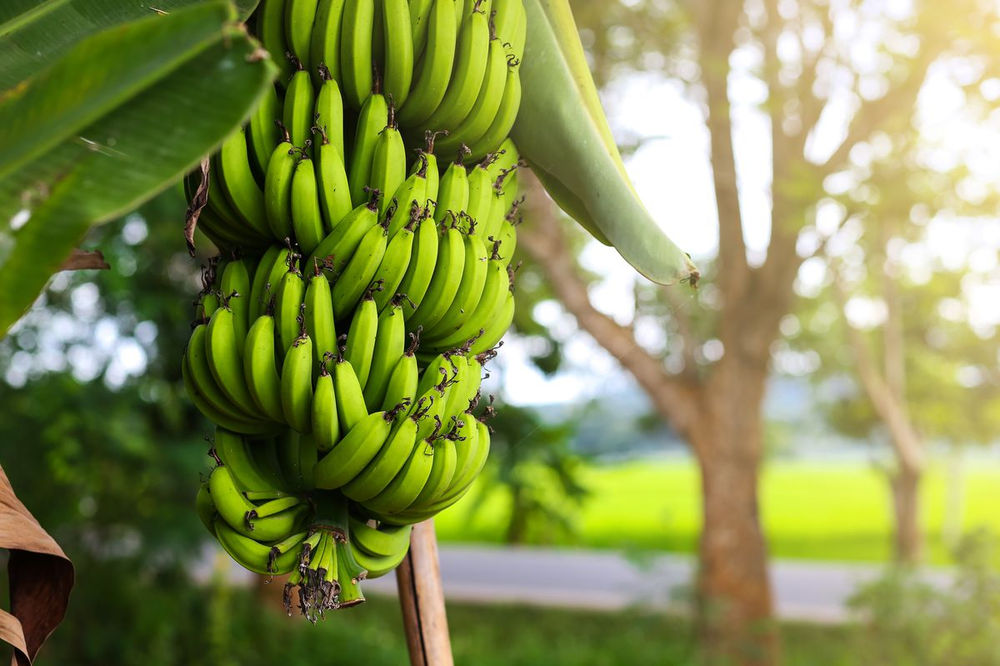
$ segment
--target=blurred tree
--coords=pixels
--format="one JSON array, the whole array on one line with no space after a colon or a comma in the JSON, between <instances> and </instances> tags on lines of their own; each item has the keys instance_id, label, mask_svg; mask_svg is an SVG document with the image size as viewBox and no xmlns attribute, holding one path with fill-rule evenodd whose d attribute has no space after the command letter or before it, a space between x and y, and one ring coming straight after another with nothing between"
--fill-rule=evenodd
<instances>
[{"instance_id":1,"label":"blurred tree","mask_svg":"<svg viewBox=\"0 0 1000 666\"><path fill-rule=\"evenodd\" d=\"M895 550L898 561L911 564L919 560L923 540L919 523L919 483L926 464L925 441L943 441L955 446L993 441L1000 433L1000 376L995 365L1000 344L994 331L973 320L969 285L988 276L971 274L968 265L949 267L933 254L927 235L930 218L939 217L949 226L974 223L976 217L991 217L1000 201L997 192L968 197L970 175L964 166L932 172L920 164L920 146L908 130L879 136L881 157L861 167L869 172L862 190L852 188L820 203L836 217L836 231L823 241L826 276L799 305L799 317L787 320L787 340L794 348L815 350L818 368L810 375L828 390L827 415L834 426L849 435L870 438L884 433L896 460L888 471L896 520ZM829 317L831 309L839 314L832 332Z\"/></svg>"},{"instance_id":2,"label":"blurred tree","mask_svg":"<svg viewBox=\"0 0 1000 666\"><path fill-rule=\"evenodd\" d=\"M995 8L971 0L946 5L921 1L894 13L877 4L766 0L751 2L604 2L580 0L574 4L589 40L595 72L603 77L626 71L656 71L679 76L702 107L707 126L719 235L718 256L704 266L705 286L693 297L680 290L639 286L635 321L625 326L594 307L558 214L536 185L529 194L530 206L518 240L549 281L556 296L584 329L628 370L649 395L658 413L689 441L701 468L704 517L697 584L700 634L708 661L731 660L748 664L775 664L781 660L767 569L766 546L759 519L757 483L763 448L762 406L774 343L782 337L780 324L795 304L795 279L803 262L820 248L805 242L816 235L817 204L825 195L830 178L850 168L857 148L887 130L912 128L917 99L932 66L958 56L977 63L965 80L995 77L997 68L987 26L996 25ZM770 125L770 230L766 257L748 257L734 143L733 82L737 78L765 90L759 109ZM667 332L672 344L650 344L635 332L651 322Z\"/></svg>"},{"instance_id":3,"label":"blurred tree","mask_svg":"<svg viewBox=\"0 0 1000 666\"><path fill-rule=\"evenodd\" d=\"M112 268L104 272L59 273L39 301L0 344L0 400L8 407L0 413L0 460L23 501L53 534L81 570L80 585L87 585L85 569L109 558L123 561L122 567L145 570L177 567L198 553L203 531L191 508L199 470L209 469L205 436L211 434L206 422L183 395L178 359L186 340L194 309L186 295L198 290L198 264L186 255L182 233L184 202L172 189L129 216L93 231L85 245L100 247Z\"/></svg>"}]
</instances>

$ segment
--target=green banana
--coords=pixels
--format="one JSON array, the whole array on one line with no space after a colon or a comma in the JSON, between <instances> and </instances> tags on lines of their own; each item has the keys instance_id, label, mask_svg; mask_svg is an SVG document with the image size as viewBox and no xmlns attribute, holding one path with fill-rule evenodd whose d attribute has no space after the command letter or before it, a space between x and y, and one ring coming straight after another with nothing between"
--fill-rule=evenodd
<instances>
[{"instance_id":1,"label":"green banana","mask_svg":"<svg viewBox=\"0 0 1000 666\"><path fill-rule=\"evenodd\" d=\"M416 398L419 379L419 371L415 353L420 340L415 333L409 333L412 342L410 346L396 362L386 384L385 393L380 406L383 409L389 409L398 404L413 405Z\"/></svg>"},{"instance_id":2,"label":"green banana","mask_svg":"<svg viewBox=\"0 0 1000 666\"><path fill-rule=\"evenodd\" d=\"M242 345L237 340L232 310L227 305L218 309L214 312L206 330L205 341L205 349L209 368L218 385L235 406L247 414L254 414L256 406L251 397L244 379Z\"/></svg>"},{"instance_id":3,"label":"green banana","mask_svg":"<svg viewBox=\"0 0 1000 666\"><path fill-rule=\"evenodd\" d=\"M425 122L439 106L447 91L452 72L458 36L454 0L434 0L427 23L426 47L420 60L415 69L415 79L405 103L400 105L399 121L406 127L426 126Z\"/></svg>"},{"instance_id":4,"label":"green banana","mask_svg":"<svg viewBox=\"0 0 1000 666\"><path fill-rule=\"evenodd\" d=\"M344 96L353 107L360 107L372 89L374 80L373 69L374 64L372 36L375 14L375 0L345 0L340 40L340 74Z\"/></svg>"},{"instance_id":5,"label":"green banana","mask_svg":"<svg viewBox=\"0 0 1000 666\"><path fill-rule=\"evenodd\" d=\"M274 317L268 313L256 319L247 336L244 353L244 366L246 385L255 405L271 420L283 424L285 419L281 404L280 380L275 357L276 342Z\"/></svg>"},{"instance_id":6,"label":"green banana","mask_svg":"<svg viewBox=\"0 0 1000 666\"><path fill-rule=\"evenodd\" d=\"M407 541L404 547L392 555L386 556L372 556L359 547L354 547L353 542L351 547L355 558L358 564L366 570L368 579L373 579L383 576L396 568L407 555L409 547L409 541Z\"/></svg>"},{"instance_id":7,"label":"green banana","mask_svg":"<svg viewBox=\"0 0 1000 666\"><path fill-rule=\"evenodd\" d=\"M469 144L470 159L477 160L496 150L509 135L519 115L523 93L521 79L517 70L508 68L502 96L498 109L492 121L482 134Z\"/></svg>"},{"instance_id":8,"label":"green banana","mask_svg":"<svg viewBox=\"0 0 1000 666\"><path fill-rule=\"evenodd\" d=\"M465 210L468 215L476 224L476 231L484 240L488 237L483 233L488 226L488 218L492 211L492 205L494 197L493 184L493 178L487 167L495 158L495 154L489 154L484 160L477 163L469 172L467 176L468 198L467 206Z\"/></svg>"},{"instance_id":9,"label":"green banana","mask_svg":"<svg viewBox=\"0 0 1000 666\"><path fill-rule=\"evenodd\" d=\"M408 319L408 325L413 327L422 325L429 329L433 328L448 310L459 288L465 263L465 246L463 235L455 221L442 231L434 273L427 289L418 307Z\"/></svg>"},{"instance_id":10,"label":"green banana","mask_svg":"<svg viewBox=\"0 0 1000 666\"><path fill-rule=\"evenodd\" d=\"M340 58L340 39L345 0L319 0L313 27L310 48L310 61L315 68L322 66L326 69L330 79L340 80L341 75ZM340 147L343 155L342 141ZM317 72L324 78L321 72Z\"/></svg>"},{"instance_id":11,"label":"green banana","mask_svg":"<svg viewBox=\"0 0 1000 666\"><path fill-rule=\"evenodd\" d=\"M216 519L214 525L214 533L221 546L237 563L252 572L264 575L282 575L290 572L298 565L301 549L297 547L305 537L305 531L291 536L274 546L262 544L237 532L222 520Z\"/></svg>"},{"instance_id":12,"label":"green banana","mask_svg":"<svg viewBox=\"0 0 1000 666\"><path fill-rule=\"evenodd\" d=\"M251 282L246 260L234 260L227 263L222 272L220 287L221 292L233 314L233 326L237 345L242 349L249 326L249 318Z\"/></svg>"},{"instance_id":13,"label":"green banana","mask_svg":"<svg viewBox=\"0 0 1000 666\"><path fill-rule=\"evenodd\" d=\"M288 49L285 39L285 29L284 25L286 9L285 0L262 0L261 7L257 13L258 18L257 31L263 45L270 53L274 61L279 67L278 81L286 81L292 72L291 65L285 55Z\"/></svg>"},{"instance_id":14,"label":"green banana","mask_svg":"<svg viewBox=\"0 0 1000 666\"><path fill-rule=\"evenodd\" d=\"M359 384L363 390L369 377L377 334L379 319L377 308L369 290L358 305L350 324L343 352L344 357L351 365L355 372Z\"/></svg>"},{"instance_id":15,"label":"green banana","mask_svg":"<svg viewBox=\"0 0 1000 666\"><path fill-rule=\"evenodd\" d=\"M477 338L470 348L470 352L474 354L480 354L496 346L509 327L513 319L515 305L512 291L507 293L504 302L496 316L484 329L483 334Z\"/></svg>"},{"instance_id":16,"label":"green banana","mask_svg":"<svg viewBox=\"0 0 1000 666\"><path fill-rule=\"evenodd\" d=\"M344 496L357 502L365 502L382 492L399 472L407 461L416 443L416 420L410 415L395 424L385 442L374 457L362 471L356 475L340 489Z\"/></svg>"},{"instance_id":17,"label":"green banana","mask_svg":"<svg viewBox=\"0 0 1000 666\"><path fill-rule=\"evenodd\" d=\"M356 126L354 143L348 159L348 176L352 203L356 206L370 198L364 188L370 181L372 162L379 134L389 124L389 108L385 96L377 92L366 95L361 106Z\"/></svg>"},{"instance_id":18,"label":"green banana","mask_svg":"<svg viewBox=\"0 0 1000 666\"><path fill-rule=\"evenodd\" d=\"M378 224L378 200L381 193L374 191L368 203L358 206L345 216L333 231L324 238L307 259L306 266L321 264L333 275L337 276L343 271L367 233Z\"/></svg>"},{"instance_id":19,"label":"green banana","mask_svg":"<svg viewBox=\"0 0 1000 666\"><path fill-rule=\"evenodd\" d=\"M271 155L265 176L264 193L264 206L269 230L271 235L278 240L291 239L293 235L291 204L293 179L295 170L297 152L286 133L283 141L276 146Z\"/></svg>"},{"instance_id":20,"label":"green banana","mask_svg":"<svg viewBox=\"0 0 1000 666\"><path fill-rule=\"evenodd\" d=\"M394 107L390 105L387 125L381 131L376 141L372 156L369 183L370 188L384 193L378 213L382 216L391 202L390 193L394 194L406 178L406 153L402 137L396 125Z\"/></svg>"},{"instance_id":21,"label":"green banana","mask_svg":"<svg viewBox=\"0 0 1000 666\"><path fill-rule=\"evenodd\" d=\"M299 433L308 433L311 429L311 404L313 393L312 371L313 365L313 342L306 333L295 341L287 352L282 366L280 387L282 407L286 422Z\"/></svg>"},{"instance_id":22,"label":"green banana","mask_svg":"<svg viewBox=\"0 0 1000 666\"><path fill-rule=\"evenodd\" d=\"M465 234L464 239L465 250L464 255L465 261L461 277L461 282L445 314L434 325L428 324L427 334L429 338L442 331L456 331L473 315L482 296L489 268L487 250L481 238L474 234Z\"/></svg>"},{"instance_id":23,"label":"green banana","mask_svg":"<svg viewBox=\"0 0 1000 666\"><path fill-rule=\"evenodd\" d=\"M317 94L314 111L315 126L313 130L320 130L323 135L324 143L329 142L335 147L343 163L345 154L344 149L344 111L343 100L339 85L327 65L321 65L316 69L321 82Z\"/></svg>"},{"instance_id":24,"label":"green banana","mask_svg":"<svg viewBox=\"0 0 1000 666\"><path fill-rule=\"evenodd\" d=\"M304 253L311 253L319 244L325 235L317 188L317 179L312 160L304 156L296 165L292 183L292 195L291 202L292 224L296 241Z\"/></svg>"},{"instance_id":25,"label":"green banana","mask_svg":"<svg viewBox=\"0 0 1000 666\"><path fill-rule=\"evenodd\" d=\"M376 557L386 557L396 555L401 549L405 550L408 546L411 530L410 526L397 527L387 526L374 527L352 515L349 518L350 537L352 544L369 554Z\"/></svg>"},{"instance_id":26,"label":"green banana","mask_svg":"<svg viewBox=\"0 0 1000 666\"><path fill-rule=\"evenodd\" d=\"M433 2L433 0L409 0L408 4L409 14L409 23L411 30L411 40L413 55L415 59L419 59L423 53L427 40L427 29Z\"/></svg>"},{"instance_id":27,"label":"green banana","mask_svg":"<svg viewBox=\"0 0 1000 666\"><path fill-rule=\"evenodd\" d=\"M257 183L250 166L245 128L240 128L224 141L214 164L219 170L219 178L224 194L238 215L254 232L266 236L269 232L264 210L263 193Z\"/></svg>"},{"instance_id":28,"label":"green banana","mask_svg":"<svg viewBox=\"0 0 1000 666\"><path fill-rule=\"evenodd\" d=\"M489 45L486 68L479 91L472 107L468 113L447 136L442 139L438 149L443 152L450 152L456 150L463 144L470 146L477 143L486 133L500 109L504 94L508 71L508 56L501 40L492 36Z\"/></svg>"},{"instance_id":29,"label":"green banana","mask_svg":"<svg viewBox=\"0 0 1000 666\"><path fill-rule=\"evenodd\" d=\"M306 503L296 497L293 507L258 520L254 518L257 506L242 495L228 467L221 465L212 470L208 480L208 487L213 503L221 518L231 527L240 534L261 541L273 541L282 539L294 533L309 509Z\"/></svg>"},{"instance_id":30,"label":"green banana","mask_svg":"<svg viewBox=\"0 0 1000 666\"><path fill-rule=\"evenodd\" d=\"M366 405L369 411L376 411L377 406L381 404L393 369L396 363L403 354L406 343L406 333L402 310L402 298L394 298L390 307L378 314L377 330L375 334L370 367L367 379L363 386Z\"/></svg>"},{"instance_id":31,"label":"green banana","mask_svg":"<svg viewBox=\"0 0 1000 666\"><path fill-rule=\"evenodd\" d=\"M334 367L333 378L337 402L338 419L342 432L347 432L368 415L364 400L363 390L353 367L350 362L346 360L341 352Z\"/></svg>"},{"instance_id":32,"label":"green banana","mask_svg":"<svg viewBox=\"0 0 1000 666\"><path fill-rule=\"evenodd\" d=\"M213 450L220 461L228 468L237 486L243 491L252 490L265 490L271 487L269 481L263 477L249 451L246 439L241 435L217 426L213 443Z\"/></svg>"},{"instance_id":33,"label":"green banana","mask_svg":"<svg viewBox=\"0 0 1000 666\"><path fill-rule=\"evenodd\" d=\"M321 453L332 449L340 438L340 428L337 407L337 397L334 385L333 376L328 372L325 360L320 366L320 374L317 380L312 405L312 428L317 448Z\"/></svg>"},{"instance_id":34,"label":"green banana","mask_svg":"<svg viewBox=\"0 0 1000 666\"><path fill-rule=\"evenodd\" d=\"M270 289L268 285L271 273L276 263L287 258L287 253L283 257L283 252L288 252L288 250L275 245L270 245L258 262L253 274L250 291L248 295L249 306L248 313L248 321L252 323L267 310L267 303L270 299ZM269 293L265 299L265 292Z\"/></svg>"},{"instance_id":35,"label":"green banana","mask_svg":"<svg viewBox=\"0 0 1000 666\"><path fill-rule=\"evenodd\" d=\"M329 142L325 133L322 133L322 141L316 149L316 169L318 181L319 203L323 216L325 235L331 233L350 212L353 208L348 180L342 154L334 144Z\"/></svg>"},{"instance_id":36,"label":"green banana","mask_svg":"<svg viewBox=\"0 0 1000 666\"><path fill-rule=\"evenodd\" d=\"M313 124L313 111L315 104L315 94L310 74L304 67L302 63L298 63L298 68L292 77L285 95L283 110L283 123L289 133L292 144L301 149L305 147L311 135L311 128Z\"/></svg>"},{"instance_id":37,"label":"green banana","mask_svg":"<svg viewBox=\"0 0 1000 666\"><path fill-rule=\"evenodd\" d=\"M277 92L274 87L270 86L262 99L260 104L251 116L248 126L249 136L249 150L250 164L259 186L263 187L270 158L275 146L281 140L276 123L281 117L281 105Z\"/></svg>"},{"instance_id":38,"label":"green banana","mask_svg":"<svg viewBox=\"0 0 1000 666\"><path fill-rule=\"evenodd\" d=\"M340 591L337 598L337 608L347 608L364 602L365 599L358 583L366 577L367 571L358 563L353 550L349 544L338 541L337 546L338 553L337 558L338 573L337 578L340 585Z\"/></svg>"},{"instance_id":39,"label":"green banana","mask_svg":"<svg viewBox=\"0 0 1000 666\"><path fill-rule=\"evenodd\" d=\"M417 498L423 489L431 473L433 465L434 453L433 444L425 440L419 440L401 469L384 490L374 497L366 501L365 506L370 510L382 513L393 513L404 510Z\"/></svg>"},{"instance_id":40,"label":"green banana","mask_svg":"<svg viewBox=\"0 0 1000 666\"><path fill-rule=\"evenodd\" d=\"M283 276L277 290L275 306L275 322L278 330L279 352L279 358L284 358L300 336L302 324L299 318L302 310L306 286L293 260L290 267Z\"/></svg>"},{"instance_id":41,"label":"green banana","mask_svg":"<svg viewBox=\"0 0 1000 666\"><path fill-rule=\"evenodd\" d=\"M387 237L386 228L382 225L376 225L367 231L350 260L334 282L332 289L332 299L334 316L339 319L344 319L357 304L359 297L368 292L363 301L372 300L372 309L377 313L377 307L371 294L373 288L382 289L381 285L372 282L385 254L387 247Z\"/></svg>"},{"instance_id":42,"label":"green banana","mask_svg":"<svg viewBox=\"0 0 1000 666\"><path fill-rule=\"evenodd\" d=\"M406 294L409 300L404 304L404 315L409 317L424 298L434 273L437 260L439 242L438 237L438 228L434 221L428 217L422 216L418 223L414 237L410 260L397 291ZM415 331L415 326L408 328Z\"/></svg>"},{"instance_id":43,"label":"green banana","mask_svg":"<svg viewBox=\"0 0 1000 666\"><path fill-rule=\"evenodd\" d=\"M413 77L414 51L410 21L410 8L406 0L383 0L380 4L383 29L384 59L384 92L391 97L395 105L402 106L409 93Z\"/></svg>"},{"instance_id":44,"label":"green banana","mask_svg":"<svg viewBox=\"0 0 1000 666\"><path fill-rule=\"evenodd\" d=\"M385 215L389 237L393 238L410 220L415 222L414 217L421 212L423 204L426 199L427 173L427 162L422 153L418 157L417 166L398 187L395 191L385 211Z\"/></svg>"},{"instance_id":45,"label":"green banana","mask_svg":"<svg viewBox=\"0 0 1000 666\"><path fill-rule=\"evenodd\" d=\"M407 509L418 511L441 499L452 480L457 465L457 453L455 441L447 436L442 436L434 441L434 457L431 472L426 483L417 497Z\"/></svg>"},{"instance_id":46,"label":"green banana","mask_svg":"<svg viewBox=\"0 0 1000 666\"><path fill-rule=\"evenodd\" d=\"M207 418L214 423L238 433L256 435L270 434L274 429L273 423L242 417L234 417L229 413L221 411L208 401L204 394L192 379L186 355L181 367L183 384L195 407Z\"/></svg>"},{"instance_id":47,"label":"green banana","mask_svg":"<svg viewBox=\"0 0 1000 666\"><path fill-rule=\"evenodd\" d=\"M449 214L455 217L467 209L469 202L469 186L467 173L462 163L464 151L460 150L456 160L449 164L441 178L439 184L434 219L439 224L443 224Z\"/></svg>"},{"instance_id":48,"label":"green banana","mask_svg":"<svg viewBox=\"0 0 1000 666\"><path fill-rule=\"evenodd\" d=\"M285 25L285 39L290 51L306 70L310 70L311 45L314 23L317 13L317 0L286 0Z\"/></svg>"},{"instance_id":49,"label":"green banana","mask_svg":"<svg viewBox=\"0 0 1000 666\"><path fill-rule=\"evenodd\" d=\"M483 0L476 0L472 11L464 18L458 38L454 68L446 93L435 111L423 124L428 127L436 129L453 129L468 116L475 103L486 72L490 43L489 9L483 7Z\"/></svg>"},{"instance_id":50,"label":"green banana","mask_svg":"<svg viewBox=\"0 0 1000 666\"><path fill-rule=\"evenodd\" d=\"M318 363L322 363L327 354L337 351L337 336L332 303L330 284L317 267L315 273L309 280L305 293L304 301L305 307L303 313L306 330L313 343L314 360Z\"/></svg>"},{"instance_id":51,"label":"green banana","mask_svg":"<svg viewBox=\"0 0 1000 666\"><path fill-rule=\"evenodd\" d=\"M370 414L350 428L342 439L318 461L315 470L315 481L318 488L327 489L335 489L339 488L354 478L370 463L389 436L395 415L393 412L376 412Z\"/></svg>"},{"instance_id":52,"label":"green banana","mask_svg":"<svg viewBox=\"0 0 1000 666\"><path fill-rule=\"evenodd\" d=\"M381 261L373 277L372 282L380 282L383 288L373 296L379 312L383 311L390 301L397 295L396 291L403 279L412 254L414 238L414 227L419 219L419 209L415 201L411 208L410 222L391 237Z\"/></svg>"}]
</instances>

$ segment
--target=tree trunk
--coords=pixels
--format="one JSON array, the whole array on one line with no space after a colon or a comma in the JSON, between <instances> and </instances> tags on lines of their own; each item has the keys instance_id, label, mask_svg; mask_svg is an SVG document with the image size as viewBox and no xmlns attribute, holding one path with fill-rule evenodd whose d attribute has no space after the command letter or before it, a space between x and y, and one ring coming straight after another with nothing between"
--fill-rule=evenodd
<instances>
[{"instance_id":1,"label":"tree trunk","mask_svg":"<svg viewBox=\"0 0 1000 666\"><path fill-rule=\"evenodd\" d=\"M700 463L704 520L699 547L700 565L697 582L697 627L706 663L748 666L771 666L780 663L780 640L773 619L773 605L767 563L767 547L760 521L757 486L762 448L761 405L766 374L746 367L739 371L725 362L718 369L729 381L709 381L703 396L703 417L689 434Z\"/></svg>"},{"instance_id":2,"label":"tree trunk","mask_svg":"<svg viewBox=\"0 0 1000 666\"><path fill-rule=\"evenodd\" d=\"M920 561L923 541L919 517L919 489L922 472L921 468L902 465L892 477L891 484L895 517L895 552L897 561L905 565L913 565Z\"/></svg>"}]
</instances>

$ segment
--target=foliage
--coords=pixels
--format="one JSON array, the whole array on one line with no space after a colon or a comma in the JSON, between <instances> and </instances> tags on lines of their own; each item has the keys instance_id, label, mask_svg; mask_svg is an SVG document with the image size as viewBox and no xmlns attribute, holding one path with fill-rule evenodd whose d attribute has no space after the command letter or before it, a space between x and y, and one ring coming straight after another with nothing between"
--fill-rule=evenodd
<instances>
[{"instance_id":1,"label":"foliage","mask_svg":"<svg viewBox=\"0 0 1000 666\"><path fill-rule=\"evenodd\" d=\"M81 10L90 20L73 20L81 9L66 1L13 16L5 12L0 28L6 35L0 55L0 79L6 83L0 101L0 217L10 225L0 238L0 283L6 295L0 306L0 330L6 331L32 301L91 225L106 221L130 211L177 180L245 119L277 70L269 59L255 55L256 44L233 23L236 15L231 4L219 1L207 2L120 23L135 16L136 3L119 0L94 11ZM55 37L51 36L53 18L77 27L66 32L60 23ZM213 100L207 113L205 99Z\"/></svg>"},{"instance_id":2,"label":"foliage","mask_svg":"<svg viewBox=\"0 0 1000 666\"><path fill-rule=\"evenodd\" d=\"M68 664L75 666L221 666L228 663L250 666L330 664L341 666L394 666L408 662L397 602L375 596L362 606L336 613L314 627L298 618L284 618L275 604L269 607L253 590L218 586L192 586L183 579L165 575L153 576L110 567L96 570L81 580L68 616L38 656L37 666ZM615 612L586 612L506 606L484 606L450 603L448 616L456 663L489 666L630 666L634 664L693 666L698 663L691 639L691 625L687 619L634 610ZM784 628L788 666L828 666L852 664L845 640L848 630L789 625ZM231 663L214 660L219 653L227 655Z\"/></svg>"},{"instance_id":3,"label":"foliage","mask_svg":"<svg viewBox=\"0 0 1000 666\"><path fill-rule=\"evenodd\" d=\"M777 558L828 561L887 562L891 556L892 513L883 473L864 461L810 461L778 459L768 463L760 481L760 517L768 539L770 556ZM553 545L685 553L697 553L701 503L699 473L693 460L668 458L609 464L585 464L578 477L589 493L574 517L574 534L544 534ZM506 488L484 488L434 519L441 541L504 543L510 500ZM1000 536L1000 520L996 512L996 489L1000 481L1000 467L995 462L979 459L966 462L961 521L956 530L986 529ZM936 461L928 467L921 489L921 517L927 532L926 560L936 565L950 563L951 542L945 530L953 518L945 515L949 490L948 471ZM470 516L470 503L479 502L478 510ZM547 541L536 537L535 544Z\"/></svg>"},{"instance_id":4,"label":"foliage","mask_svg":"<svg viewBox=\"0 0 1000 666\"><path fill-rule=\"evenodd\" d=\"M977 531L963 538L955 553L956 566L954 583L944 587L921 580L913 570L895 569L858 592L852 599L852 606L864 619L864 626L858 637L856 652L858 663L915 664L922 666L994 666L1000 663L1000 648L996 640L1000 627L1000 573L996 568L996 537Z\"/></svg>"},{"instance_id":5,"label":"foliage","mask_svg":"<svg viewBox=\"0 0 1000 666\"><path fill-rule=\"evenodd\" d=\"M574 426L569 423L546 423L535 411L505 404L490 423L493 429L489 462L479 487L502 488L509 499L505 520L505 540L509 543L520 543L530 540L549 542L559 534L572 532L574 512L587 495L587 490L579 481L582 459L569 449ZM469 508L473 516L478 508L477 502Z\"/></svg>"},{"instance_id":6,"label":"foliage","mask_svg":"<svg viewBox=\"0 0 1000 666\"><path fill-rule=\"evenodd\" d=\"M20 498L81 568L94 559L134 557L165 565L191 556L203 530L194 515L192 484L208 465L204 436L210 433L202 418L183 396L178 359L194 309L181 294L197 291L197 265L185 254L182 233L183 200L172 190L148 204L141 213L95 230L88 242L101 245L112 268L95 276L78 273L61 273L41 301L0 344L0 364L5 374L0 389L0 460Z\"/></svg>"}]
</instances>

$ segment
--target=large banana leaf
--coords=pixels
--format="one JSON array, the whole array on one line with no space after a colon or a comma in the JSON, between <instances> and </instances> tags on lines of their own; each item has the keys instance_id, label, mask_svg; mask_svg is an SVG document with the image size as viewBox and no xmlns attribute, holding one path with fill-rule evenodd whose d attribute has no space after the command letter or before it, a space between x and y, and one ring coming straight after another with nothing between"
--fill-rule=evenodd
<instances>
[{"instance_id":1,"label":"large banana leaf","mask_svg":"<svg viewBox=\"0 0 1000 666\"><path fill-rule=\"evenodd\" d=\"M526 46L520 73L523 91L519 114L511 134L519 150L555 201L600 241L614 246L633 267L654 282L668 284L682 280L695 280L698 274L689 257L670 240L639 200L627 176L598 97L567 0L524 0L528 16Z\"/></svg>"},{"instance_id":2,"label":"large banana leaf","mask_svg":"<svg viewBox=\"0 0 1000 666\"><path fill-rule=\"evenodd\" d=\"M211 1L117 26L86 38L33 78L0 94L0 230L0 330L6 330L32 302L51 275L76 246L90 225L124 214L177 180L245 119L274 76L276 68L234 22L236 17L230 4Z\"/></svg>"},{"instance_id":3,"label":"large banana leaf","mask_svg":"<svg viewBox=\"0 0 1000 666\"><path fill-rule=\"evenodd\" d=\"M0 0L0 89L6 89L25 79L45 66L53 62L81 39L115 25L159 14L168 14L185 7L200 4L202 0ZM236 0L236 4L240 17L247 17L260 0Z\"/></svg>"}]
</instances>

